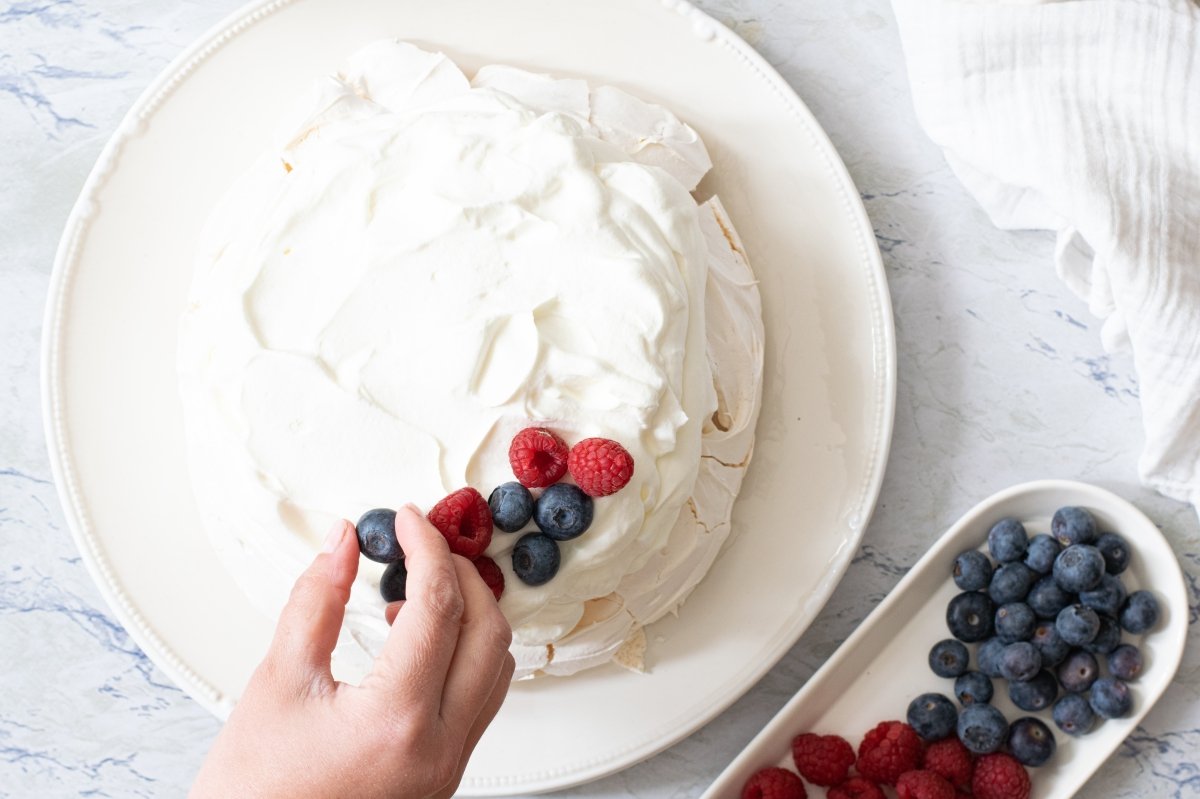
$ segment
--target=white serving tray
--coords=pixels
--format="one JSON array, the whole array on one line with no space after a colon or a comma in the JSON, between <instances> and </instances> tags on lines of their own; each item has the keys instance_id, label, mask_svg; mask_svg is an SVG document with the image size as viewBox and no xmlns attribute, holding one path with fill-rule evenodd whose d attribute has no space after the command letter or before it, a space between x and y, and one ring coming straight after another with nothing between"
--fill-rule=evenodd
<instances>
[{"instance_id":1,"label":"white serving tray","mask_svg":"<svg viewBox=\"0 0 1200 799\"><path fill-rule=\"evenodd\" d=\"M1049 764L1030 770L1033 784L1032 799L1055 799L1073 796L1135 728L1172 681L1182 657L1187 628L1187 598L1182 573L1172 549L1157 527L1131 503L1099 487L1071 481L1045 480L1017 485L987 498L964 515L931 548L821 668L721 774L701 799L738 797L746 780L761 767L778 765L794 769L789 747L794 736L803 732L843 735L856 749L865 732L882 720L904 719L909 701L921 693L935 690L953 698L953 680L936 677L927 666L928 650L939 640L950 637L945 622L945 605L959 590L950 578L954 559L964 549L985 548L988 529L999 519L1010 515L1023 521L1030 533L1047 532L1053 511L1065 505L1085 506L1094 514L1102 531L1120 532L1130 543L1133 560L1121 579L1129 591L1148 587L1158 598L1163 615L1154 631L1141 636L1124 635L1123 641L1137 643L1145 657L1144 673L1134 684L1134 710L1127 718L1103 721L1089 735L1073 739L1054 728L1048 710L1035 715L1016 709L1008 699L1004 681L995 679L996 694L993 703L1010 722L1021 716L1038 715L1053 729L1059 746ZM824 789L806 783L810 797L824 797ZM970 646L973 669L977 647Z\"/></svg>"}]
</instances>

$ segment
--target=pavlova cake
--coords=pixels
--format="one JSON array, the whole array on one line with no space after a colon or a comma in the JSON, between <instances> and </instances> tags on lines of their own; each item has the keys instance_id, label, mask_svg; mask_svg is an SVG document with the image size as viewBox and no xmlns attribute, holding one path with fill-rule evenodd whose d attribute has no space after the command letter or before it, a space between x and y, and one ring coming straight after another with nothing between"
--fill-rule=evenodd
<instances>
[{"instance_id":1,"label":"pavlova cake","mask_svg":"<svg viewBox=\"0 0 1200 799\"><path fill-rule=\"evenodd\" d=\"M514 636L517 675L568 674L610 661L641 669L646 642L642 627L675 610L704 576L730 532L730 513L750 457L760 401L763 331L758 290L737 235L715 196L699 204L692 193L712 162L696 132L664 109L613 88L490 65L468 78L447 56L384 40L352 54L338 74L321 81L283 124L276 143L222 198L206 227L180 332L179 367L191 472L206 531L232 575L255 603L274 618L331 521L410 501L431 512L453 496L490 498L511 527L512 507L498 508L497 487L519 483L511 456L522 439L544 431L591 469L615 468L617 484L589 491L586 531L555 539L556 564L513 557L519 542L539 533L538 520L476 539ZM363 559L334 663L347 680L364 671L387 632L380 583L385 566ZM529 490L535 505L548 491L581 495L570 472Z\"/></svg>"}]
</instances>

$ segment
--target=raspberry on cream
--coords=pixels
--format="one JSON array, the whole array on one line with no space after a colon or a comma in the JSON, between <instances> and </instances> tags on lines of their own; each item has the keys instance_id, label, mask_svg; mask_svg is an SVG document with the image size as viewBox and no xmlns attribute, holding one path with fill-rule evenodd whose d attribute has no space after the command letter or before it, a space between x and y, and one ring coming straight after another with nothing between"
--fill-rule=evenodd
<instances>
[{"instance_id":1,"label":"raspberry on cream","mask_svg":"<svg viewBox=\"0 0 1200 799\"><path fill-rule=\"evenodd\" d=\"M497 532L486 550L505 578L501 608L513 626L518 674L567 674L612 660L638 669L646 643L640 628L678 607L706 572L730 532L729 515L750 455L761 390L763 331L759 295L740 242L716 197L698 205L690 193L712 164L697 134L668 112L617 90L495 66L467 78L446 56L386 40L357 51L338 75L321 81L282 125L276 144L228 191L207 223L180 332L179 368L192 476L207 532L234 580L273 618L330 521L409 500L426 509L464 485L483 493L512 480L507 445L522 428L543 423L571 442L597 436L621 442L637 466L625 488L597 502L590 530L566 548L554 580L527 586L511 572L516 534ZM387 633L378 586L384 566L363 561L334 661L342 679L356 680Z\"/></svg>"}]
</instances>

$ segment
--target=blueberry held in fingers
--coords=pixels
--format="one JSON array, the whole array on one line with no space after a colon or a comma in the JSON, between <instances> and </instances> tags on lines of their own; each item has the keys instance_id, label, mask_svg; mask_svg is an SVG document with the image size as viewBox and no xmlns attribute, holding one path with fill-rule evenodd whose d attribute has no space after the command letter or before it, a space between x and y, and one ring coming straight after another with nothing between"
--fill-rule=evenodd
<instances>
[{"instance_id":1,"label":"blueberry held in fingers","mask_svg":"<svg viewBox=\"0 0 1200 799\"><path fill-rule=\"evenodd\" d=\"M356 525L356 530L360 552L369 559L381 563L391 563L403 557L403 553L397 540L395 526L396 513L393 509L380 508L367 511L361 516Z\"/></svg>"}]
</instances>

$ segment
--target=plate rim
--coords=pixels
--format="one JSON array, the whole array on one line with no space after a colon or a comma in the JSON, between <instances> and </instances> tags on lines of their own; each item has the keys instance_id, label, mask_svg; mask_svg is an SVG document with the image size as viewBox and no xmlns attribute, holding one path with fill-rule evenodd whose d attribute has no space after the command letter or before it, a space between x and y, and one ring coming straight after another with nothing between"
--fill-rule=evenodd
<instances>
[{"instance_id":1,"label":"plate rim","mask_svg":"<svg viewBox=\"0 0 1200 799\"><path fill-rule=\"evenodd\" d=\"M817 589L813 614L782 628L766 654L715 695L716 700L673 733L649 743L631 744L603 762L570 769L569 778L557 769L546 770L535 779L465 778L459 792L467 796L563 789L604 777L658 754L713 720L757 684L796 642L820 612L847 570L876 507L893 439L897 383L897 360L894 315L883 262L864 204L841 156L802 99L763 56L731 30L686 0L656 0L659 4L692 24L695 35L726 48L772 89L783 109L802 126L829 173L854 232L858 253L855 266L869 291L873 423L863 477L847 504L853 513L848 543ZM63 382L61 349L69 290L79 265L82 246L99 209L98 196L117 167L123 146L143 131L150 118L195 69L243 31L300 0L253 0L223 17L172 59L140 93L103 147L67 217L51 271L42 326L40 362L42 420L50 467L66 522L88 572L104 600L129 636L164 673L209 712L224 720L234 701L192 668L162 638L137 609L115 575L91 523L78 484L63 413Z\"/></svg>"}]
</instances>

